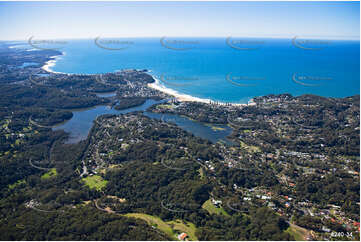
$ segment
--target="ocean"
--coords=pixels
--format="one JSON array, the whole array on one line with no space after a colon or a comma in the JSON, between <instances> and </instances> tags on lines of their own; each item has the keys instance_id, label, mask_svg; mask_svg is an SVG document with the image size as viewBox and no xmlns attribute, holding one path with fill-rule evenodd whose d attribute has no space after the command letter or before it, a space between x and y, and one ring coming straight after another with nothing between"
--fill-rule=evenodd
<instances>
[{"instance_id":1,"label":"ocean","mask_svg":"<svg viewBox=\"0 0 361 242\"><path fill-rule=\"evenodd\" d=\"M296 96L304 94L313 94L328 97L343 97L355 95L360 93L360 45L359 40L334 40L308 39L297 37L290 39L260 38L151 38L103 39L99 37L94 39L60 41L57 47L66 54L58 58L55 65L50 69L57 72L90 74L112 72L124 69L146 69L166 87L175 90L180 93L200 98L223 102L246 103L253 97L271 94L289 93Z\"/></svg>"}]
</instances>

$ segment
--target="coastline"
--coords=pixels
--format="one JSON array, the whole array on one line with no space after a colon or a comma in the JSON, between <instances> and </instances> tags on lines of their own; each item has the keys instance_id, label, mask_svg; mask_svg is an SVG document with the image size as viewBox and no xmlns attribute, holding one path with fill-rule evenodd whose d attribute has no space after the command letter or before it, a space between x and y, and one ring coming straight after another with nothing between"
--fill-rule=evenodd
<instances>
[{"instance_id":1,"label":"coastline","mask_svg":"<svg viewBox=\"0 0 361 242\"><path fill-rule=\"evenodd\" d=\"M209 99L201 98L189 95L189 94L180 93L177 91L167 87L162 84L161 83L156 77L150 74L149 74L150 70L148 74L151 75L155 82L146 84L148 87L162 92L175 97L178 101L183 102L198 102L203 103L210 104L214 103L221 106L233 106L242 107L250 105L252 105L252 103L234 103L230 102L228 103L220 102ZM64 56L67 54L63 51L61 55L51 56L49 61L45 62L45 63L41 68L46 71L50 73L59 74L68 74L70 73L57 72L52 70L51 68L55 66L57 60L62 57L60 56Z\"/></svg>"},{"instance_id":2,"label":"coastline","mask_svg":"<svg viewBox=\"0 0 361 242\"><path fill-rule=\"evenodd\" d=\"M62 57L60 56L65 56L66 53L64 52L60 52L63 54L59 55L49 57L51 58L53 58L46 62L45 63L41 68L46 71L50 73L61 74L65 74L67 73L57 72L52 70L51 67L54 67L56 65L56 61L60 58Z\"/></svg>"},{"instance_id":3,"label":"coastline","mask_svg":"<svg viewBox=\"0 0 361 242\"><path fill-rule=\"evenodd\" d=\"M160 91L167 94L175 97L178 101L183 102L198 102L210 104L211 103L217 103L217 105L221 105L228 106L226 105L233 106L248 106L248 104L234 103L226 103L214 101L210 99L205 99L196 97L186 94L180 93L177 91L170 88L164 86L157 78L152 75L151 75L155 81L155 82L146 84L151 88Z\"/></svg>"}]
</instances>

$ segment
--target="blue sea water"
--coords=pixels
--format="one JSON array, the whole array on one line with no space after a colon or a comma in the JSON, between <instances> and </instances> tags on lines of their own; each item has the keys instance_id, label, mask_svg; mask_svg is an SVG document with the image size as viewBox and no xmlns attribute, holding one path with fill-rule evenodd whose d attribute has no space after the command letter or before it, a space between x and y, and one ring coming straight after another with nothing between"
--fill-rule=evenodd
<instances>
[{"instance_id":1,"label":"blue sea water","mask_svg":"<svg viewBox=\"0 0 361 242\"><path fill-rule=\"evenodd\" d=\"M123 69L144 69L151 70L150 74L158 78L163 85L179 92L202 98L224 102L245 103L253 97L270 94L289 93L293 95L314 94L329 97L345 97L360 93L360 41L330 40L322 40L255 38L240 39L212 38L134 38L132 39L108 39L68 40L62 44L61 49L66 54L60 57L51 69L57 72L90 74L112 72Z\"/></svg>"}]
</instances>

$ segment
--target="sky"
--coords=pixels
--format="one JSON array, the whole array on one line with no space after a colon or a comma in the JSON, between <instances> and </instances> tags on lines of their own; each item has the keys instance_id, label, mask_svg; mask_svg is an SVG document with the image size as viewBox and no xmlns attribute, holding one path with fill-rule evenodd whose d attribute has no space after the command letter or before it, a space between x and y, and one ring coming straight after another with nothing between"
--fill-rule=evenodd
<instances>
[{"instance_id":1,"label":"sky","mask_svg":"<svg viewBox=\"0 0 361 242\"><path fill-rule=\"evenodd\" d=\"M270 37L287 37L300 36L350 39L359 38L360 32L360 10L359 2L0 2L0 40L25 40L32 36L36 38L61 39L94 38L98 36L105 37L149 37L172 36L207 37L243 36Z\"/></svg>"}]
</instances>

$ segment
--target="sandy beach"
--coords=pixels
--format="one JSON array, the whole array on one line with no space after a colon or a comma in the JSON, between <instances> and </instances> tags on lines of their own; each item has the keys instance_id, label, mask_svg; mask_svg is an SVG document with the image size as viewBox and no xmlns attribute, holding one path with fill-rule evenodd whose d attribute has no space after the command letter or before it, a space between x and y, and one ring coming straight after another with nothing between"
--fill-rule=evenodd
<instances>
[{"instance_id":1,"label":"sandy beach","mask_svg":"<svg viewBox=\"0 0 361 242\"><path fill-rule=\"evenodd\" d=\"M65 55L65 52L62 52L62 55L51 56L50 58L55 58L53 59L52 59L46 62L44 66L42 66L42 69L46 71L52 73L63 74L65 74L60 72L56 72L52 70L51 71L51 67L55 66L56 62L60 57Z\"/></svg>"},{"instance_id":2,"label":"sandy beach","mask_svg":"<svg viewBox=\"0 0 361 242\"><path fill-rule=\"evenodd\" d=\"M156 81L153 83L148 84L148 87L152 88L167 94L175 97L178 101L185 102L196 102L207 103L214 102L213 100L209 99L204 99L192 96L187 94L183 94L178 92L177 91L166 87L162 84L161 84L159 80L153 76L153 79ZM243 104L231 103L228 105L237 106L247 106L247 104ZM218 102L216 103L219 105L227 105L226 103Z\"/></svg>"},{"instance_id":3,"label":"sandy beach","mask_svg":"<svg viewBox=\"0 0 361 242\"><path fill-rule=\"evenodd\" d=\"M160 82L157 78L153 77L155 80L155 82L153 83L148 84L149 87L160 91L175 97L176 99L180 101L197 102L209 103L212 100L208 99L203 99L191 96L186 94L182 94L178 92L177 91L166 87L162 84Z\"/></svg>"}]
</instances>

